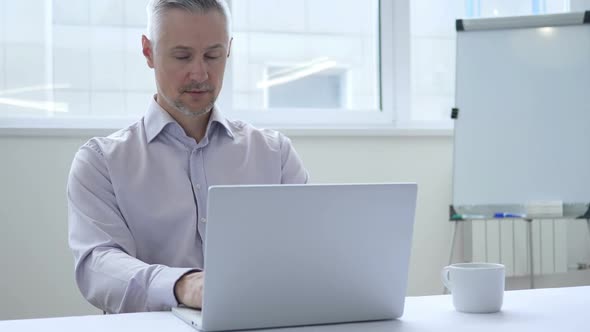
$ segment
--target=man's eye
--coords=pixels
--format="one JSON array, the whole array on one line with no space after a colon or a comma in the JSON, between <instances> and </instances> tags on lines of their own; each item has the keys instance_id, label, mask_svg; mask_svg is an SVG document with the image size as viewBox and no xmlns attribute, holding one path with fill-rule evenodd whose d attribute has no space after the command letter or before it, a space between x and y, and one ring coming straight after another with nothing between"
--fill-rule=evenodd
<instances>
[{"instance_id":1,"label":"man's eye","mask_svg":"<svg viewBox=\"0 0 590 332\"><path fill-rule=\"evenodd\" d=\"M207 59L211 59L212 60L220 58L220 56L218 55L205 55L206 60Z\"/></svg>"},{"instance_id":2,"label":"man's eye","mask_svg":"<svg viewBox=\"0 0 590 332\"><path fill-rule=\"evenodd\" d=\"M175 56L176 59L181 60L185 60L189 59L189 56Z\"/></svg>"}]
</instances>

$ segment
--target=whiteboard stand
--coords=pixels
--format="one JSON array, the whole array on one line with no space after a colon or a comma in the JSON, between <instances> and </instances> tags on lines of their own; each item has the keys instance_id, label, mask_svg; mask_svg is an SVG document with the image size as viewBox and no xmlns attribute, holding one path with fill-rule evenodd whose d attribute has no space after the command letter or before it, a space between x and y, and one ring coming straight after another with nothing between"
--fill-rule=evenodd
<instances>
[{"instance_id":1,"label":"whiteboard stand","mask_svg":"<svg viewBox=\"0 0 590 332\"><path fill-rule=\"evenodd\" d=\"M453 222L452 238L450 246L448 265L451 265L453 261L454 251L456 241L456 237L458 225L458 221L454 220L450 221ZM443 294L447 294L448 292L447 288L443 285Z\"/></svg>"},{"instance_id":2,"label":"whiteboard stand","mask_svg":"<svg viewBox=\"0 0 590 332\"><path fill-rule=\"evenodd\" d=\"M533 219L523 219L527 224L527 241L528 245L527 256L529 260L529 275L530 289L534 289L535 288L534 277L534 269L533 244L532 225Z\"/></svg>"},{"instance_id":3,"label":"whiteboard stand","mask_svg":"<svg viewBox=\"0 0 590 332\"><path fill-rule=\"evenodd\" d=\"M452 234L452 240L451 240L449 256L448 265L451 265L453 262L454 251L456 240L457 231L459 220L450 220L453 224L452 229L453 227ZM444 286L443 287L443 294L447 294L448 293L448 289Z\"/></svg>"}]
</instances>

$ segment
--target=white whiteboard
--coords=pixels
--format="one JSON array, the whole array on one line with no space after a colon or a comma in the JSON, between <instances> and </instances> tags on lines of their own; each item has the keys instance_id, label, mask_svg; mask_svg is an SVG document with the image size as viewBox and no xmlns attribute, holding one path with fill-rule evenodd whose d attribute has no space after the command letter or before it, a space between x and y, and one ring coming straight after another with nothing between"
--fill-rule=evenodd
<instances>
[{"instance_id":1,"label":"white whiteboard","mask_svg":"<svg viewBox=\"0 0 590 332\"><path fill-rule=\"evenodd\" d=\"M547 27L556 18L571 18L572 14L548 16L544 23L542 18L517 18L523 25L515 24L516 20L507 21L511 27L493 26L494 20L471 20L471 22L484 21L477 29L461 31L457 33L456 88L456 105L459 111L455 124L453 206L486 205L521 205L534 200L561 200L565 203L590 203L590 24L583 24L584 13L580 13L576 24Z\"/></svg>"}]
</instances>

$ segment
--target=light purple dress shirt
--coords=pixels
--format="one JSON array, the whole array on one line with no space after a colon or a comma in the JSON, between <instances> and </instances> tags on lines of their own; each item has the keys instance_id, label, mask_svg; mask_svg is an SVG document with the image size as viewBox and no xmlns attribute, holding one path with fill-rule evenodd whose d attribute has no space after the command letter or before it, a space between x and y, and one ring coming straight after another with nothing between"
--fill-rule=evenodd
<instances>
[{"instance_id":1,"label":"light purple dress shirt","mask_svg":"<svg viewBox=\"0 0 590 332\"><path fill-rule=\"evenodd\" d=\"M111 313L167 310L178 305L173 289L176 281L184 274L194 269L203 270L203 244L206 228L208 187L214 185L243 184L298 184L307 182L308 174L288 138L276 131L258 129L246 123L226 119L214 107L204 138L198 143L187 135L178 123L152 99L147 112L140 121L105 138L93 138L80 148L75 157L70 172L67 189L69 217L69 244L74 254L76 281L83 296L95 306Z\"/></svg>"}]
</instances>

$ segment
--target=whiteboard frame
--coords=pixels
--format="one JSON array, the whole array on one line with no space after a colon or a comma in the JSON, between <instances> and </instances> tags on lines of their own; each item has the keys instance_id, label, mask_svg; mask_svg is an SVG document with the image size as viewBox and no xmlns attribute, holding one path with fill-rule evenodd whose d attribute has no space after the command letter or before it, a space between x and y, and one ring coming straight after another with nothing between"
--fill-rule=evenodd
<instances>
[{"instance_id":1,"label":"whiteboard frame","mask_svg":"<svg viewBox=\"0 0 590 332\"><path fill-rule=\"evenodd\" d=\"M525 16L504 17L498 18L464 19L456 19L456 27L457 33L486 30L540 28L561 26L590 24L590 11L559 14ZM526 209L525 205L519 204L499 204L477 205L457 205L451 204L449 211L449 220L455 221L479 219L494 219L495 212L500 211L509 211L515 214L526 214ZM559 218L553 217L536 217L533 219L585 219L590 220L590 203L574 202L564 202L563 209L563 216ZM455 198L455 164L453 168L452 194ZM482 217L452 218L456 214L461 215L481 216ZM460 116L460 109L453 108L453 116ZM454 148L453 164L455 163L456 157ZM456 144L456 135L454 135L454 147ZM532 219L525 216L522 218L528 220ZM456 45L458 53L458 42ZM455 100L457 104L457 94Z\"/></svg>"}]
</instances>

